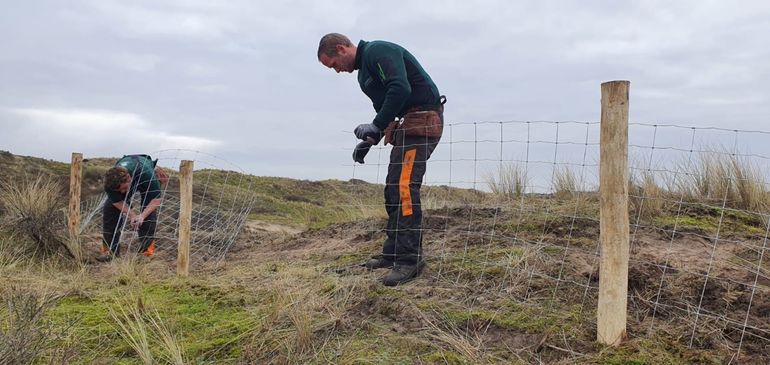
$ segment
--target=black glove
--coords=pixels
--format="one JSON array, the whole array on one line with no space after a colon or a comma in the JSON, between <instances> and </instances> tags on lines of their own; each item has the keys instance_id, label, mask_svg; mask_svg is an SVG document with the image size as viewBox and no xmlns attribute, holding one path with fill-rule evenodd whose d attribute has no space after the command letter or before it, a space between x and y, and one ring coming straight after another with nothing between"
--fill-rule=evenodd
<instances>
[{"instance_id":1,"label":"black glove","mask_svg":"<svg viewBox=\"0 0 770 365\"><path fill-rule=\"evenodd\" d=\"M361 164L364 164L364 158L368 153L372 145L368 142L367 141L363 141L363 142L358 143L355 148L353 154L353 160Z\"/></svg>"},{"instance_id":2,"label":"black glove","mask_svg":"<svg viewBox=\"0 0 770 365\"><path fill-rule=\"evenodd\" d=\"M384 133L373 123L368 123L366 124L361 124L355 128L354 133L357 138L364 141L368 141L370 144L374 145L378 144Z\"/></svg>"}]
</instances>

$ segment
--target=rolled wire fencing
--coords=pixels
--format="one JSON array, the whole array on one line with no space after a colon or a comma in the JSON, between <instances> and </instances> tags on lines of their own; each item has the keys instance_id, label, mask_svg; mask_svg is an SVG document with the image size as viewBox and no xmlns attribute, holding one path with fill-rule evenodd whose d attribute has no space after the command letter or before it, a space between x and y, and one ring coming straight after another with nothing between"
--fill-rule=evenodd
<instances>
[{"instance_id":1,"label":"rolled wire fencing","mask_svg":"<svg viewBox=\"0 0 770 365\"><path fill-rule=\"evenodd\" d=\"M193 267L201 263L222 260L236 242L236 238L246 222L255 202L255 196L252 190L253 180L238 167L220 158L204 152L178 149L152 152L150 156L157 161L157 165L169 174L169 182L161 187L161 205L158 209L158 218L155 236L157 256L173 260L177 257L180 199L179 166L182 160L194 161L190 254L190 261ZM102 208L107 202L106 193L84 201L81 206L82 217L80 232L93 240L101 242L102 226ZM135 230L124 220L117 228L121 233L121 244L129 253L138 250L140 243ZM136 193L128 206L136 212L140 211L141 202L140 194Z\"/></svg>"}]
</instances>

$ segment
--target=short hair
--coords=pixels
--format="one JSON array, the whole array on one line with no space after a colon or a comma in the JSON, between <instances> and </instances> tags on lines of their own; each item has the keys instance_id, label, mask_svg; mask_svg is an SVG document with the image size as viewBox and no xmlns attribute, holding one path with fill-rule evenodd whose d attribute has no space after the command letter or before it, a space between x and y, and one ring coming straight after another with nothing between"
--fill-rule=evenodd
<instances>
[{"instance_id":1,"label":"short hair","mask_svg":"<svg viewBox=\"0 0 770 365\"><path fill-rule=\"evenodd\" d=\"M322 37L319 43L318 52L318 59L320 60L321 55L323 54L330 57L338 55L337 48L336 50L337 45L349 46L353 46L353 45L349 38L342 34L338 33L329 33Z\"/></svg>"},{"instance_id":2,"label":"short hair","mask_svg":"<svg viewBox=\"0 0 770 365\"><path fill-rule=\"evenodd\" d=\"M104 185L104 191L117 191L120 187L120 185L130 180L130 175L128 171L125 167L119 166L110 168L105 174Z\"/></svg>"}]
</instances>

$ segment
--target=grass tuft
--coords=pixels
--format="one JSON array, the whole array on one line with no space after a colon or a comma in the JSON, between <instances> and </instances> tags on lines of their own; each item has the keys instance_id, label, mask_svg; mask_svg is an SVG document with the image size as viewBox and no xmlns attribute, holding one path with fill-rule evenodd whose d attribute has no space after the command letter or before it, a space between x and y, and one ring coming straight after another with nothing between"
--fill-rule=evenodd
<instances>
[{"instance_id":1,"label":"grass tuft","mask_svg":"<svg viewBox=\"0 0 770 365\"><path fill-rule=\"evenodd\" d=\"M65 219L63 209L63 194L60 185L51 178L39 176L36 180L13 184L7 182L0 184L0 203L3 207L5 213L0 224L5 231L26 238L18 241L25 243L27 254L33 257L47 257L62 253L74 259L80 258L79 252L71 247L70 243L63 233L65 226Z\"/></svg>"},{"instance_id":2,"label":"grass tuft","mask_svg":"<svg viewBox=\"0 0 770 365\"><path fill-rule=\"evenodd\" d=\"M637 175L633 176L629 182L629 201L630 209L634 217L639 217L647 219L659 216L663 212L665 203L665 191L660 187L656 181L654 173L647 168Z\"/></svg>"},{"instance_id":3,"label":"grass tuft","mask_svg":"<svg viewBox=\"0 0 770 365\"><path fill-rule=\"evenodd\" d=\"M159 360L168 364L181 365L188 364L187 357L178 337L162 319L160 313L153 308L147 306L141 298L137 296L136 300L125 303L118 303L115 307L110 309L110 316L117 332L129 345L144 364L155 364Z\"/></svg>"},{"instance_id":4,"label":"grass tuft","mask_svg":"<svg viewBox=\"0 0 770 365\"><path fill-rule=\"evenodd\" d=\"M555 170L553 175L552 188L556 198L560 200L564 200L572 198L579 190L579 184L578 179L573 170L568 166L564 166Z\"/></svg>"},{"instance_id":5,"label":"grass tuft","mask_svg":"<svg viewBox=\"0 0 770 365\"><path fill-rule=\"evenodd\" d=\"M484 179L491 192L502 199L519 199L526 191L527 186L529 182L526 168L520 165L510 163L502 164L498 173L488 173L484 175Z\"/></svg>"}]
</instances>

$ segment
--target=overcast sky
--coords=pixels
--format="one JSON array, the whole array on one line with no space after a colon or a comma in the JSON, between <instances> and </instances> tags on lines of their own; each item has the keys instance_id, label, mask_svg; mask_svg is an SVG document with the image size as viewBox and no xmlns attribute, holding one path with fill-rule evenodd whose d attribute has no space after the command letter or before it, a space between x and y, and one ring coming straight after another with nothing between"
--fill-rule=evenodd
<instances>
[{"instance_id":1,"label":"overcast sky","mask_svg":"<svg viewBox=\"0 0 770 365\"><path fill-rule=\"evenodd\" d=\"M349 155L355 143L351 130L359 123L370 122L374 115L371 104L359 88L354 74L337 74L316 61L319 37L329 32L342 32L354 40L389 40L408 48L418 59L448 99L446 123L489 121L599 121L600 82L621 79L631 81L631 121L639 122L770 130L770 1L389 1L384 3L351 0L319 1L219 1L177 0L5 1L0 21L0 150L68 162L71 152L82 152L86 157L109 156L177 148L205 151L255 174L311 179L347 179L355 175ZM448 146L438 147L436 160L448 159ZM367 161L386 163L376 149Z\"/></svg>"}]
</instances>

